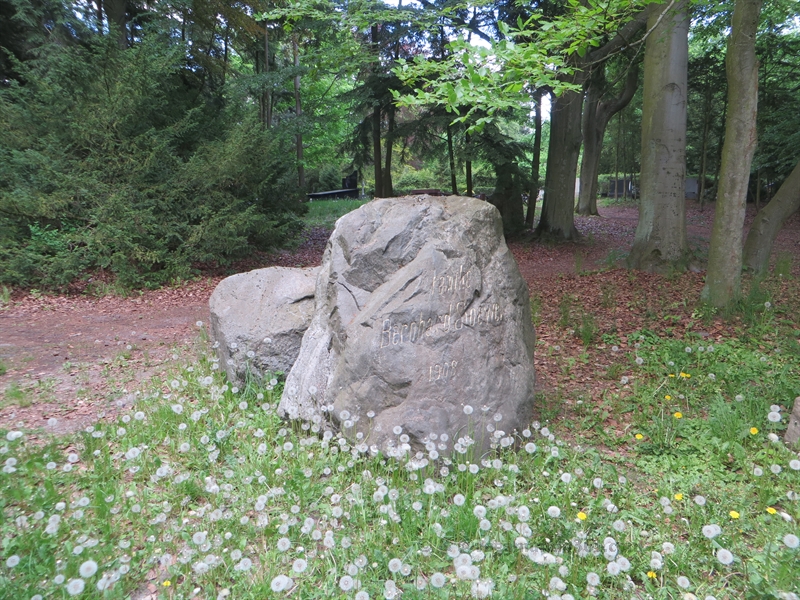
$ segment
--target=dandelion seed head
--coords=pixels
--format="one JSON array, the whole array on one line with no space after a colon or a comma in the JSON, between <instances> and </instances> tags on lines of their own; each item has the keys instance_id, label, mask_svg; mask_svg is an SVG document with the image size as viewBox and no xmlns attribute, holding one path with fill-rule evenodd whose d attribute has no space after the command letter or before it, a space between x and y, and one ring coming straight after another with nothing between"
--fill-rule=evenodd
<instances>
[{"instance_id":1,"label":"dandelion seed head","mask_svg":"<svg viewBox=\"0 0 800 600\"><path fill-rule=\"evenodd\" d=\"M285 590L289 588L290 579L285 575L281 574L272 579L271 584L271 590L277 593Z\"/></svg>"},{"instance_id":2,"label":"dandelion seed head","mask_svg":"<svg viewBox=\"0 0 800 600\"><path fill-rule=\"evenodd\" d=\"M72 596L75 596L80 594L84 591L85 587L85 583L83 579L77 578L69 581L66 587L67 593Z\"/></svg>"},{"instance_id":3,"label":"dandelion seed head","mask_svg":"<svg viewBox=\"0 0 800 600\"><path fill-rule=\"evenodd\" d=\"M97 572L98 568L98 564L93 560L88 560L81 564L79 571L82 578L88 578L93 576Z\"/></svg>"},{"instance_id":4,"label":"dandelion seed head","mask_svg":"<svg viewBox=\"0 0 800 600\"><path fill-rule=\"evenodd\" d=\"M734 557L732 553L726 549L720 547L716 554L717 559L721 564L726 566L731 564L734 560Z\"/></svg>"},{"instance_id":5,"label":"dandelion seed head","mask_svg":"<svg viewBox=\"0 0 800 600\"><path fill-rule=\"evenodd\" d=\"M715 524L710 524L703 527L701 531L704 536L709 539L712 539L716 537L721 534L721 529L719 525Z\"/></svg>"}]
</instances>

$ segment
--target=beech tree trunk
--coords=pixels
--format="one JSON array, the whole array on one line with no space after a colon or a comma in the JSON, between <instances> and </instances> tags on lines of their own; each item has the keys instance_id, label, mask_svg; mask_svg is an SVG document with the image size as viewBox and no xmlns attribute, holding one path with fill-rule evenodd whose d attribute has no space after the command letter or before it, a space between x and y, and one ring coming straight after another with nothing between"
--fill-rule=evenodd
<instances>
[{"instance_id":1,"label":"beech tree trunk","mask_svg":"<svg viewBox=\"0 0 800 600\"><path fill-rule=\"evenodd\" d=\"M800 209L800 161L798 163L775 195L758 213L750 229L745 242L743 263L748 268L759 274L766 272L775 239L787 219Z\"/></svg>"},{"instance_id":2,"label":"beech tree trunk","mask_svg":"<svg viewBox=\"0 0 800 600\"><path fill-rule=\"evenodd\" d=\"M575 189L578 161L581 143L581 126L583 91L569 91L554 99L551 110L550 138L541 218L536 230L537 236L547 235L559 239L575 239L579 236L574 224ZM581 68L603 60L613 52L629 44L636 34L645 24L657 5L650 4L622 27L610 41L577 61L577 71L570 78L571 82L582 86L585 82L588 74Z\"/></svg>"},{"instance_id":3,"label":"beech tree trunk","mask_svg":"<svg viewBox=\"0 0 800 600\"><path fill-rule=\"evenodd\" d=\"M537 235L547 235L558 239L573 240L579 237L573 218L577 167L581 144L581 118L583 98L583 91L568 91L555 98L552 103L549 149L542 210L540 220L536 230Z\"/></svg>"},{"instance_id":4,"label":"beech tree trunk","mask_svg":"<svg viewBox=\"0 0 800 600\"><path fill-rule=\"evenodd\" d=\"M762 0L736 0L726 56L726 71L728 83L728 110L720 180L717 190L714 222L711 237L706 282L700 297L713 306L723 308L738 298L741 292L742 250L742 237L751 164L756 145L757 135L758 63L755 53L755 40Z\"/></svg>"},{"instance_id":5,"label":"beech tree trunk","mask_svg":"<svg viewBox=\"0 0 800 600\"><path fill-rule=\"evenodd\" d=\"M686 266L689 254L686 232L685 213L685 168L688 49L688 27L687 0L679 0L669 5L658 5L659 10L651 15L648 21L648 30L652 29L646 43L644 63L644 84L642 116L641 169L639 219L634 241L628 260L629 267L649 271L659 271Z\"/></svg>"},{"instance_id":6,"label":"beech tree trunk","mask_svg":"<svg viewBox=\"0 0 800 600\"><path fill-rule=\"evenodd\" d=\"M638 82L638 65L631 65L621 95L603 102L601 100L606 82L604 75L604 65L598 66L598 75L594 76L589 86L583 118L583 157L581 165L579 198L576 213L583 215L598 215L597 203L598 173L603 140L608 123L613 116L628 105L635 93Z\"/></svg>"}]
</instances>

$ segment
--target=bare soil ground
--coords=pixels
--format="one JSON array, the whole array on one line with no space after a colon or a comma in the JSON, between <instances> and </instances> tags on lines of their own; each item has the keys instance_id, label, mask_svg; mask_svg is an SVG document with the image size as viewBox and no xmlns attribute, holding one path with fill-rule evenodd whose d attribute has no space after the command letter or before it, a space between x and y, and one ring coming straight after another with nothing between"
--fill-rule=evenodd
<instances>
[{"instance_id":1,"label":"bare soil ground","mask_svg":"<svg viewBox=\"0 0 800 600\"><path fill-rule=\"evenodd\" d=\"M197 321L208 322L208 298L224 274L214 273L179 287L136 293L130 296L33 295L16 289L9 303L0 306L0 360L8 371L0 377L0 428L23 428L43 435L71 432L86 426L98 418L109 417L136 401L134 392L144 379L167 370L174 361L191 360L203 336ZM601 209L601 217L576 217L576 225L585 238L581 242L551 245L521 241L509 244L529 285L537 318L537 374L539 387L564 398L553 411L571 413L586 400L594 399L617 378L614 363L622 359L608 349L612 343L625 350L629 334L643 327L659 327L669 334L682 335L689 330L713 338L734 334L736 321L699 322L692 313L704 281L702 273L687 273L672 278L621 269L617 262L631 246L639 213L635 206L613 206ZM326 239L325 233L315 229L297 250L259 258L244 265L244 269L271 265L311 266L320 262ZM794 272L779 288L779 294L797 294L800 271L800 215L794 215L780 234L772 257L791 256ZM701 257L706 255L714 209L701 210L692 202L686 204L689 242ZM594 328L594 340L587 348L576 331L587 323ZM753 206L748 209L748 224L754 216ZM625 424L605 423L609 427L624 428Z\"/></svg>"}]
</instances>

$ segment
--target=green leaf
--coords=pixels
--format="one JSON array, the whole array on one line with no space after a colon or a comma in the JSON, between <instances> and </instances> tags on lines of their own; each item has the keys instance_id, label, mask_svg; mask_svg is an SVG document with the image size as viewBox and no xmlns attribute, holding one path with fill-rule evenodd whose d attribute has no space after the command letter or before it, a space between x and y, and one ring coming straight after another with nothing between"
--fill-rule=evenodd
<instances>
[{"instance_id":1,"label":"green leaf","mask_svg":"<svg viewBox=\"0 0 800 600\"><path fill-rule=\"evenodd\" d=\"M444 87L446 92L449 103L454 106L458 103L458 97L452 83L448 82Z\"/></svg>"}]
</instances>

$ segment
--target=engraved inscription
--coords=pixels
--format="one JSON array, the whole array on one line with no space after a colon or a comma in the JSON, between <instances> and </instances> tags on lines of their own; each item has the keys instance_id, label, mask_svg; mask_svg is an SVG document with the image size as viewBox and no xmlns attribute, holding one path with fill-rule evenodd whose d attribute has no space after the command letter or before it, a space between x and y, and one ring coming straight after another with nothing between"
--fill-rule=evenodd
<instances>
[{"instance_id":1,"label":"engraved inscription","mask_svg":"<svg viewBox=\"0 0 800 600\"><path fill-rule=\"evenodd\" d=\"M422 317L409 322L398 322L389 317L384 319L381 326L379 337L379 347L384 348L409 343L415 343L424 337L429 337L436 333L443 333L462 330L465 325L471 328L482 325L499 325L503 320L503 315L498 303L480 305L466 310L466 302L449 303L447 314L436 314L426 318Z\"/></svg>"},{"instance_id":2,"label":"engraved inscription","mask_svg":"<svg viewBox=\"0 0 800 600\"><path fill-rule=\"evenodd\" d=\"M438 274L435 270L433 274L431 293L435 296L453 296L459 292L469 290L471 269L464 270L464 266L461 265L457 274L453 275L449 274Z\"/></svg>"},{"instance_id":3,"label":"engraved inscription","mask_svg":"<svg viewBox=\"0 0 800 600\"><path fill-rule=\"evenodd\" d=\"M441 380L446 380L455 377L456 373L457 361L449 361L442 364L434 364L429 367L429 382Z\"/></svg>"}]
</instances>

